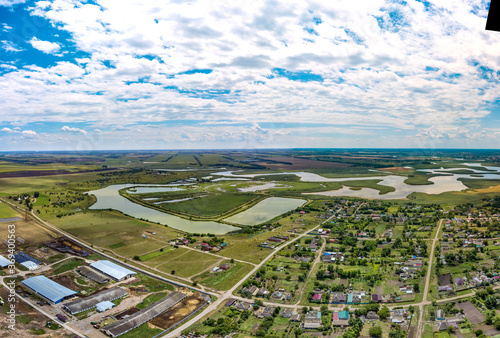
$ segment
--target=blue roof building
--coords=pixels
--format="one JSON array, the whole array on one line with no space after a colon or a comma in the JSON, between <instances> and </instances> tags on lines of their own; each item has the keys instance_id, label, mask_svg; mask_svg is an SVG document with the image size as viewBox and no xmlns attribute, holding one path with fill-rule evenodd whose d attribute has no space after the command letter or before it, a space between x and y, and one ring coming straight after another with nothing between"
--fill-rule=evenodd
<instances>
[{"instance_id":1,"label":"blue roof building","mask_svg":"<svg viewBox=\"0 0 500 338\"><path fill-rule=\"evenodd\" d=\"M0 266L1 268L5 268L7 266L11 264L11 261L1 255L0 256Z\"/></svg>"},{"instance_id":2,"label":"blue roof building","mask_svg":"<svg viewBox=\"0 0 500 338\"><path fill-rule=\"evenodd\" d=\"M339 319L340 320L349 320L349 312L345 310L340 312L339 313L338 317Z\"/></svg>"},{"instance_id":3,"label":"blue roof building","mask_svg":"<svg viewBox=\"0 0 500 338\"><path fill-rule=\"evenodd\" d=\"M40 296L54 304L56 304L67 298L71 297L78 293L57 283L42 275L40 276L32 277L25 280L21 282L25 286Z\"/></svg>"},{"instance_id":4,"label":"blue roof building","mask_svg":"<svg viewBox=\"0 0 500 338\"><path fill-rule=\"evenodd\" d=\"M89 265L92 266L91 267L112 278L117 281L121 281L129 278L138 273L133 271L112 262L108 260L100 260Z\"/></svg>"}]
</instances>

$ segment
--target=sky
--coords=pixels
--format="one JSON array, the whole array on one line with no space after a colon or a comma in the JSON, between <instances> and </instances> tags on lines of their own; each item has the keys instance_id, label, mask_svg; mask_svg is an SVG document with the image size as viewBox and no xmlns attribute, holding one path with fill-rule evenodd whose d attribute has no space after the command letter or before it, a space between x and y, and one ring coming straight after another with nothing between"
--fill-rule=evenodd
<instances>
[{"instance_id":1,"label":"sky","mask_svg":"<svg viewBox=\"0 0 500 338\"><path fill-rule=\"evenodd\" d=\"M422 0L418 1L350 0L300 1L291 0L257 1L223 0L177 1L157 0L60 0L46 1L0 0L0 151L27 150L200 149L320 148L500 148L500 32L485 31L489 0Z\"/></svg>"}]
</instances>

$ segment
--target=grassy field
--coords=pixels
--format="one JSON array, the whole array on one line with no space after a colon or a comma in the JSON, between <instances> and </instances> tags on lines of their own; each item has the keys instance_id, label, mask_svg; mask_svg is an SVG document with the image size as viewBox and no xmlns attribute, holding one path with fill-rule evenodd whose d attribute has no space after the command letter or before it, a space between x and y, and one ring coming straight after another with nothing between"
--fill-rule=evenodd
<instances>
[{"instance_id":1,"label":"grassy field","mask_svg":"<svg viewBox=\"0 0 500 338\"><path fill-rule=\"evenodd\" d=\"M143 309L147 307L155 302L159 301L161 299L166 296L166 293L162 292L160 292L158 293L152 294L148 296L140 303L136 305L136 308L141 309Z\"/></svg>"},{"instance_id":2,"label":"grassy field","mask_svg":"<svg viewBox=\"0 0 500 338\"><path fill-rule=\"evenodd\" d=\"M151 224L131 218L115 211L85 211L61 218L53 217L48 220L62 229L96 246L111 249L117 253L131 258L136 255L140 255L159 248L165 246L167 242L177 237L178 233L169 228L163 226ZM152 235L147 238L142 237L147 231L157 233L157 235Z\"/></svg>"},{"instance_id":3,"label":"grassy field","mask_svg":"<svg viewBox=\"0 0 500 338\"><path fill-rule=\"evenodd\" d=\"M215 273L205 272L195 277L193 280L198 282L204 285L215 289L224 291L228 290L242 278L252 270L253 266L243 263L237 262L234 264L230 264L230 268L228 271ZM229 263L229 260L222 263Z\"/></svg>"},{"instance_id":4,"label":"grassy field","mask_svg":"<svg viewBox=\"0 0 500 338\"><path fill-rule=\"evenodd\" d=\"M19 215L17 212L10 207L4 203L0 202L0 219L3 218L11 218L18 217Z\"/></svg>"},{"instance_id":5,"label":"grassy field","mask_svg":"<svg viewBox=\"0 0 500 338\"><path fill-rule=\"evenodd\" d=\"M147 262L151 262L155 261L155 263L159 261L160 264L156 266L157 269L169 273L173 270L175 271L175 275L182 277L189 277L197 274L213 266L222 259L200 252L186 249L183 249L187 251L177 256L176 257L165 262L164 259L168 259L165 254L153 260Z\"/></svg>"},{"instance_id":6,"label":"grassy field","mask_svg":"<svg viewBox=\"0 0 500 338\"><path fill-rule=\"evenodd\" d=\"M54 231L47 230L38 225L31 218L27 220L23 219L14 222L4 223L0 223L6 226L0 226L0 240L8 238L8 229L7 224L14 224L15 228L16 236L21 238L25 240L25 245L33 244L38 243L42 243L49 240L53 237L57 237L57 235ZM2 243L1 250L6 248Z\"/></svg>"},{"instance_id":7,"label":"grassy field","mask_svg":"<svg viewBox=\"0 0 500 338\"><path fill-rule=\"evenodd\" d=\"M148 338L153 337L163 332L163 330L155 327L151 327L148 323L144 323L138 327L122 335L121 337L126 338L134 338L141 337Z\"/></svg>"},{"instance_id":8,"label":"grassy field","mask_svg":"<svg viewBox=\"0 0 500 338\"><path fill-rule=\"evenodd\" d=\"M259 197L257 194L219 194L215 195L211 195L186 201L174 203L163 204L162 207L188 214L205 217L217 216L239 207Z\"/></svg>"}]
</instances>

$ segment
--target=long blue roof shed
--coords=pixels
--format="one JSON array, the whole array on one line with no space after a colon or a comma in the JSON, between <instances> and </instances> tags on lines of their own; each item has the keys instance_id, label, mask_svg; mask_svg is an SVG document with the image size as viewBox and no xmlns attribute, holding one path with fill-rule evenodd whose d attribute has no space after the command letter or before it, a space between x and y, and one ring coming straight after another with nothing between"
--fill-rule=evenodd
<instances>
[{"instance_id":1,"label":"long blue roof shed","mask_svg":"<svg viewBox=\"0 0 500 338\"><path fill-rule=\"evenodd\" d=\"M48 300L54 304L56 304L67 298L78 293L57 283L42 275L29 278L21 282L24 285L30 289L37 294Z\"/></svg>"}]
</instances>

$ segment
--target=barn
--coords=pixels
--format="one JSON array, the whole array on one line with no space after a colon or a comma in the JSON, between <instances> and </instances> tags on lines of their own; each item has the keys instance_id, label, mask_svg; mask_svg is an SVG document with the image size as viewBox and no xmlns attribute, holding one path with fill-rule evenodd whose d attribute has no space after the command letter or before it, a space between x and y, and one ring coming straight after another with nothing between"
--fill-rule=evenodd
<instances>
[{"instance_id":1,"label":"barn","mask_svg":"<svg viewBox=\"0 0 500 338\"><path fill-rule=\"evenodd\" d=\"M73 296L78 293L57 283L42 275L29 278L21 282L25 286L32 291L43 298L54 304L60 303L63 300Z\"/></svg>"},{"instance_id":2,"label":"barn","mask_svg":"<svg viewBox=\"0 0 500 338\"><path fill-rule=\"evenodd\" d=\"M4 268L11 264L11 261L4 257L5 256L0 255L0 267L3 268Z\"/></svg>"},{"instance_id":3,"label":"barn","mask_svg":"<svg viewBox=\"0 0 500 338\"><path fill-rule=\"evenodd\" d=\"M137 273L121 266L112 262L108 260L100 260L90 264L91 267L105 275L108 276L117 281L122 281L131 277L137 274Z\"/></svg>"}]
</instances>

